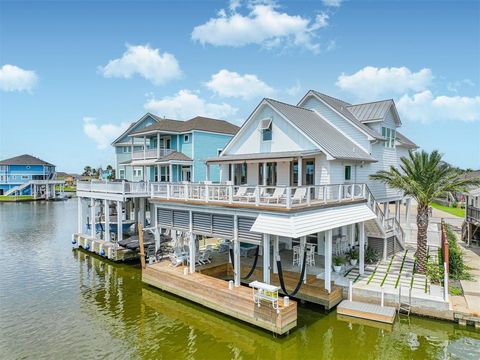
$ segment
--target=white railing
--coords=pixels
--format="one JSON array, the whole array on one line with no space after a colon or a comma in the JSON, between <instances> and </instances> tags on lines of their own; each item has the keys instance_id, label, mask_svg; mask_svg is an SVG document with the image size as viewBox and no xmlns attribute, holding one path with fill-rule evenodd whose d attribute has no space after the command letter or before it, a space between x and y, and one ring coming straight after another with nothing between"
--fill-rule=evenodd
<instances>
[{"instance_id":1,"label":"white railing","mask_svg":"<svg viewBox=\"0 0 480 360\"><path fill-rule=\"evenodd\" d=\"M94 192L102 193L119 194L143 194L148 195L149 193L151 183L147 182L127 182L123 181L121 182L94 180L90 181L77 181L77 191Z\"/></svg>"},{"instance_id":2,"label":"white railing","mask_svg":"<svg viewBox=\"0 0 480 360\"><path fill-rule=\"evenodd\" d=\"M170 154L176 150L171 149L159 148L161 149L153 148L149 148L151 149L133 151L132 155L132 159L137 160L143 159L160 158L164 157Z\"/></svg>"},{"instance_id":3,"label":"white railing","mask_svg":"<svg viewBox=\"0 0 480 360\"><path fill-rule=\"evenodd\" d=\"M207 203L237 204L261 206L290 208L302 206L308 206L361 199L365 199L365 184L316 185L296 187L284 186L256 186L242 185L238 186L223 184L185 183L156 183L151 185L151 197L170 200L201 201Z\"/></svg>"}]
</instances>

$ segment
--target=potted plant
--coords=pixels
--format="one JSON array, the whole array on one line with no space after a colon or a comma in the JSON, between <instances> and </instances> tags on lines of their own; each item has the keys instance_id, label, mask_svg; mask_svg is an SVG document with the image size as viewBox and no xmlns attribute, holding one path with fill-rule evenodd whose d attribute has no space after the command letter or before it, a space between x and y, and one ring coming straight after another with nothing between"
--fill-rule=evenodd
<instances>
[{"instance_id":1,"label":"potted plant","mask_svg":"<svg viewBox=\"0 0 480 360\"><path fill-rule=\"evenodd\" d=\"M354 266L357 264L359 256L359 252L358 251L355 247L352 247L347 251L346 256L352 266Z\"/></svg>"},{"instance_id":2,"label":"potted plant","mask_svg":"<svg viewBox=\"0 0 480 360\"><path fill-rule=\"evenodd\" d=\"M344 265L344 261L343 257L339 256L337 256L333 258L333 266L334 272L339 273L341 270L343 263Z\"/></svg>"}]
</instances>

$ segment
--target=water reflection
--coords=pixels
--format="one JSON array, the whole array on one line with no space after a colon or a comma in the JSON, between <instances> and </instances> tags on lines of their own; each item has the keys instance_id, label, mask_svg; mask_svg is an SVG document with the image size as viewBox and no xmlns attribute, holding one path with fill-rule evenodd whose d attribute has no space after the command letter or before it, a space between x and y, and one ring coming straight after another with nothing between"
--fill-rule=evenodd
<instances>
[{"instance_id":1,"label":"water reflection","mask_svg":"<svg viewBox=\"0 0 480 360\"><path fill-rule=\"evenodd\" d=\"M288 336L276 338L271 334L151 287L142 285L139 267L108 262L81 251L71 251L70 236L75 229L76 209L75 202L47 203L0 205L0 270L3 275L0 284L0 359L35 358L83 358L174 359L184 358L193 359L321 359L440 359L449 358L480 359L480 334L471 328L461 328L452 323L412 317L395 323L391 326L337 317L335 311L325 315L321 307L311 306L299 306L298 328Z\"/></svg>"}]
</instances>

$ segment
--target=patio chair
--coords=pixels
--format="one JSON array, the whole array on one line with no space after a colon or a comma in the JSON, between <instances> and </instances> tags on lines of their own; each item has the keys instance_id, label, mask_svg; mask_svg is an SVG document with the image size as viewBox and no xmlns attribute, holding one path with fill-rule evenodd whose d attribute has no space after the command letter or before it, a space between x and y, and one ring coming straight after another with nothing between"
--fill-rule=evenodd
<instances>
[{"instance_id":1,"label":"patio chair","mask_svg":"<svg viewBox=\"0 0 480 360\"><path fill-rule=\"evenodd\" d=\"M315 266L315 246L310 246L309 248L308 246L307 255L306 253L307 259L306 257L306 262L308 266Z\"/></svg>"},{"instance_id":2,"label":"patio chair","mask_svg":"<svg viewBox=\"0 0 480 360\"><path fill-rule=\"evenodd\" d=\"M247 192L248 188L249 187L244 186L240 186L237 190L235 194L233 195L233 199L236 200L241 200L241 198L245 196Z\"/></svg>"},{"instance_id":3,"label":"patio chair","mask_svg":"<svg viewBox=\"0 0 480 360\"><path fill-rule=\"evenodd\" d=\"M297 202L300 204L302 202L306 195L307 189L306 187L301 187L296 189L294 194L293 195L291 201L293 205L296 201Z\"/></svg>"},{"instance_id":4,"label":"patio chair","mask_svg":"<svg viewBox=\"0 0 480 360\"><path fill-rule=\"evenodd\" d=\"M277 204L281 202L280 201L285 195L285 188L283 187L276 187L274 192L270 195L264 196L264 199L268 202L266 203L270 203L270 200L275 200Z\"/></svg>"},{"instance_id":5,"label":"patio chair","mask_svg":"<svg viewBox=\"0 0 480 360\"><path fill-rule=\"evenodd\" d=\"M200 253L199 258L198 256L198 261L201 265L205 265L207 263L211 263L210 254L211 256L211 251L209 250L205 250L204 252Z\"/></svg>"}]
</instances>

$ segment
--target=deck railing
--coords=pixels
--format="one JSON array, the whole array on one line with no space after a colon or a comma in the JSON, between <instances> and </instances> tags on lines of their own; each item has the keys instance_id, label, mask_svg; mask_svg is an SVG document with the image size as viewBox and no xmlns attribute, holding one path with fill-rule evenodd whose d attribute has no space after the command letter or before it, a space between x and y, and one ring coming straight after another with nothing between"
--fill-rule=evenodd
<instances>
[{"instance_id":1,"label":"deck railing","mask_svg":"<svg viewBox=\"0 0 480 360\"><path fill-rule=\"evenodd\" d=\"M170 154L176 150L171 149L159 148L161 149L153 148L149 148L151 149L133 151L132 155L132 159L137 160L149 159L154 158L161 158L166 156Z\"/></svg>"},{"instance_id":2,"label":"deck railing","mask_svg":"<svg viewBox=\"0 0 480 360\"><path fill-rule=\"evenodd\" d=\"M77 191L93 192L115 194L121 194L125 195L134 194L143 194L148 195L150 191L150 187L151 183L147 182L124 182L126 181L119 182L107 181L95 180L90 181L77 181Z\"/></svg>"},{"instance_id":3,"label":"deck railing","mask_svg":"<svg viewBox=\"0 0 480 360\"><path fill-rule=\"evenodd\" d=\"M288 209L301 206L310 206L316 204L322 204L359 199L365 199L365 184L357 184L316 185L295 187L287 186L259 186L216 184L194 183L156 183L151 185L151 197L156 198L170 200L199 201L207 203L230 204L251 205L269 207L279 207Z\"/></svg>"},{"instance_id":4,"label":"deck railing","mask_svg":"<svg viewBox=\"0 0 480 360\"><path fill-rule=\"evenodd\" d=\"M480 222L480 208L475 207L467 204L466 210L467 220L472 221L476 221Z\"/></svg>"}]
</instances>

